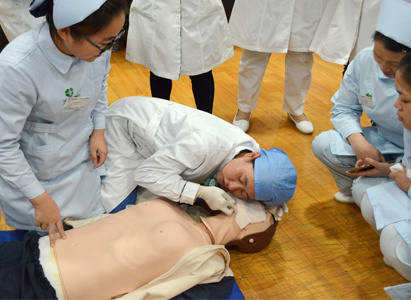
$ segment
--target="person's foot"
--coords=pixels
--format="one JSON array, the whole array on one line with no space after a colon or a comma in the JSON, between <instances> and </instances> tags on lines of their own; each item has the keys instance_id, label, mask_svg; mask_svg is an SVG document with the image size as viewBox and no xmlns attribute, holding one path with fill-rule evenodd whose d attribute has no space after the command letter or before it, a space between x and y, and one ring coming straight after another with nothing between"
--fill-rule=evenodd
<instances>
[{"instance_id":1,"label":"person's foot","mask_svg":"<svg viewBox=\"0 0 411 300\"><path fill-rule=\"evenodd\" d=\"M305 134L312 134L314 130L313 125L306 115L304 114L298 116L292 115L289 113L288 112L288 116L291 121L295 124L297 129L301 132Z\"/></svg>"},{"instance_id":2,"label":"person's foot","mask_svg":"<svg viewBox=\"0 0 411 300\"><path fill-rule=\"evenodd\" d=\"M250 123L251 113L247 113L243 112L240 110L238 110L233 120L233 124L237 127L238 127L245 132L247 132L249 128Z\"/></svg>"},{"instance_id":3,"label":"person's foot","mask_svg":"<svg viewBox=\"0 0 411 300\"><path fill-rule=\"evenodd\" d=\"M348 196L343 194L344 193L338 192L334 195L335 202L336 201L340 203L347 204L353 204L355 203L352 196Z\"/></svg>"}]
</instances>

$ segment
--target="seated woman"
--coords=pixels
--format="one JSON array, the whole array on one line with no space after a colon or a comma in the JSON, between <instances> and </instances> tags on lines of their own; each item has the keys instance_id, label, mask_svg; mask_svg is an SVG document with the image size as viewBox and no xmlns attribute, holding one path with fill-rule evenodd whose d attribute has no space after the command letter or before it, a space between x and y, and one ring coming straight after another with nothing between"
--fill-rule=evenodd
<instances>
[{"instance_id":1,"label":"seated woman","mask_svg":"<svg viewBox=\"0 0 411 300\"><path fill-rule=\"evenodd\" d=\"M237 203L237 213L229 216L223 213L202 219L197 223L176 203L162 198L148 200L84 226L72 229L67 231L67 239L56 238L55 248L50 248L49 237L40 237L34 232L27 234L24 240L0 244L0 298L40 298L77 299L81 298L108 299L123 296L132 299L151 297L169 299L199 283L218 282L229 273L229 253L222 245L230 245L240 251L249 252L256 252L267 246L271 240L277 225L270 213L258 202L249 203L245 201ZM242 212L249 213L253 209L253 223L239 225L238 217Z\"/></svg>"},{"instance_id":2,"label":"seated woman","mask_svg":"<svg viewBox=\"0 0 411 300\"><path fill-rule=\"evenodd\" d=\"M381 250L384 256L384 261L387 265L391 266L401 275L411 282L411 185L411 177L410 173L411 163L411 54L407 54L400 62L396 76L396 87L400 95L394 105L398 109L397 114L404 127L404 137L405 151L402 163L392 166L390 164L378 162L370 158L357 161L356 166L367 164L374 166L374 169L357 173L362 176L356 180L355 184L359 183L367 177L385 177L385 183L369 188L366 191L361 199L356 199L356 202L361 208L362 213L366 221L381 235L380 242Z\"/></svg>"},{"instance_id":3,"label":"seated woman","mask_svg":"<svg viewBox=\"0 0 411 300\"><path fill-rule=\"evenodd\" d=\"M381 6L377 28L374 38L374 47L363 49L349 65L342 81L339 89L331 99L333 106L331 110L333 130L323 132L314 139L312 146L314 155L329 169L336 182L339 191L333 196L336 201L342 203L354 203L356 195L363 193L368 187L379 183L380 177L365 181L353 187L354 176L346 172L355 166L356 161L368 157L380 162L385 161L399 160L404 151L403 137L403 128L397 117L394 103L399 96L395 88L395 74L398 64L407 52L411 52L411 20L409 16L411 12L411 4L401 0L383 0ZM362 127L361 116L365 113L372 122L372 126Z\"/></svg>"}]
</instances>

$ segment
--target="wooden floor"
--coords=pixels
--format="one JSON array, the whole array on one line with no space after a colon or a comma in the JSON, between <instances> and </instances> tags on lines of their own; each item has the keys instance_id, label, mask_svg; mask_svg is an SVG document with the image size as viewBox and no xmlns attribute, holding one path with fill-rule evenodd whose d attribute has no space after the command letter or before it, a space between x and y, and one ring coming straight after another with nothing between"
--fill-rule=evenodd
<instances>
[{"instance_id":1,"label":"wooden floor","mask_svg":"<svg viewBox=\"0 0 411 300\"><path fill-rule=\"evenodd\" d=\"M249 134L259 142L262 148L279 147L287 153L296 167L298 174L297 190L294 197L288 204L290 211L279 224L276 235L267 249L255 254L243 254L231 251L231 266L238 284L246 299L389 299L382 288L407 282L393 270L384 265L379 247L379 238L363 219L359 208L355 205L343 205L334 201L333 196L338 190L329 172L314 156L311 149L311 143L315 136L324 131L332 128L329 112L331 108L330 99L339 86L343 67L322 61L319 57L315 56L312 84L306 100L305 112L314 124L315 130L313 135L304 135L298 132L282 109L282 101L284 74L284 54L273 54L263 82L258 107L252 114ZM108 92L110 104L120 98L137 95L150 96L148 71L145 67L127 62L124 58L124 49L113 53ZM237 107L237 75L241 49L235 48L235 57L213 70L216 89L214 108L214 114L229 122L233 120ZM180 80L173 83L172 100L195 108L189 77L183 76Z\"/></svg>"},{"instance_id":2,"label":"wooden floor","mask_svg":"<svg viewBox=\"0 0 411 300\"><path fill-rule=\"evenodd\" d=\"M342 66L328 63L315 56L312 85L306 99L305 111L312 121L315 128L314 134L309 136L299 133L282 110L282 103L284 72L284 54L273 54L262 85L258 106L252 115L249 134L259 142L262 148L278 147L286 152L296 167L298 174L297 190L294 197L289 203L290 213L280 222L276 235L268 248L257 254L243 254L232 251L231 266L237 281L246 299L389 299L382 288L407 282L393 270L383 265L378 236L363 219L359 208L355 205L346 205L335 202L332 196L338 191L329 171L316 159L311 150L311 143L315 136L323 131L332 129L329 112L332 106L330 99L339 86L342 75ZM124 58L124 50L113 54L109 83L109 98L111 102L123 97L135 95L150 96L148 71L145 67L127 62ZM237 76L241 49L236 48L234 57L213 70L216 91L213 114L231 123L237 108ZM186 75L173 83L172 100L195 108L190 79Z\"/></svg>"}]
</instances>

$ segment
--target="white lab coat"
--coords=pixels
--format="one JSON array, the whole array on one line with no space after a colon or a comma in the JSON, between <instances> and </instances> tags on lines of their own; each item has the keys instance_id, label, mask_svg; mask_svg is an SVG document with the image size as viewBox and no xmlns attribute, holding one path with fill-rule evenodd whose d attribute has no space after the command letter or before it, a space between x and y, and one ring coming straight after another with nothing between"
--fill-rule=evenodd
<instances>
[{"instance_id":1,"label":"white lab coat","mask_svg":"<svg viewBox=\"0 0 411 300\"><path fill-rule=\"evenodd\" d=\"M382 0L329 0L312 42L310 46L310 50L317 53L323 60L330 62L344 65L349 61L353 60L357 53L373 44L372 36L375 30Z\"/></svg>"},{"instance_id":2,"label":"white lab coat","mask_svg":"<svg viewBox=\"0 0 411 300\"><path fill-rule=\"evenodd\" d=\"M130 61L144 65L157 76L174 80L178 80L180 75L197 75L205 73L234 56L233 45L230 37L227 20L221 0L134 0L131 5L129 20L130 24L127 41L126 59Z\"/></svg>"},{"instance_id":3,"label":"white lab coat","mask_svg":"<svg viewBox=\"0 0 411 300\"><path fill-rule=\"evenodd\" d=\"M230 19L230 29L232 36L234 45L249 50L271 53L286 53L287 51L302 52L308 52L311 42L328 0L236 0L232 12Z\"/></svg>"},{"instance_id":4,"label":"white lab coat","mask_svg":"<svg viewBox=\"0 0 411 300\"><path fill-rule=\"evenodd\" d=\"M173 201L192 204L195 200L199 184L204 182L215 174L241 151L246 149L257 153L260 149L258 143L251 137L235 126L211 114L173 102L160 99L143 97L129 97L117 101L109 107L106 118L106 140L109 152L106 162L107 176L102 183L102 195L103 205L108 213L113 209L138 185L144 187L154 194L165 197Z\"/></svg>"},{"instance_id":5,"label":"white lab coat","mask_svg":"<svg viewBox=\"0 0 411 300\"><path fill-rule=\"evenodd\" d=\"M32 0L0 0L0 25L6 36L9 42L13 39L32 28L33 28L41 24L44 20L44 18L36 18L30 14L29 10L29 6Z\"/></svg>"}]
</instances>

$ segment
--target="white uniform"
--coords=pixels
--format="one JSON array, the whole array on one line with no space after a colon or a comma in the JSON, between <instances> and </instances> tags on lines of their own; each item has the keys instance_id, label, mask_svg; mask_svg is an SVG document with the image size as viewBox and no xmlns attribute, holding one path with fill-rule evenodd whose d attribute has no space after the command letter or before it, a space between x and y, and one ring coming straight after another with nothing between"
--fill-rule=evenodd
<instances>
[{"instance_id":1,"label":"white uniform","mask_svg":"<svg viewBox=\"0 0 411 300\"><path fill-rule=\"evenodd\" d=\"M385 183L367 189L360 204L362 213L365 219L377 232L381 233L380 246L386 262L390 265L402 276L411 281L411 189L406 193L398 187L393 179L387 178ZM404 138L405 150L403 162L405 166L411 164L411 130L404 130Z\"/></svg>"},{"instance_id":2,"label":"white uniform","mask_svg":"<svg viewBox=\"0 0 411 300\"><path fill-rule=\"evenodd\" d=\"M312 144L313 151L317 158L327 166L336 181L339 191L345 195L351 195L353 178L345 173L352 168L357 160L353 147L345 140L354 133L362 133L368 142L378 149L389 161L403 155L404 148L402 123L398 120L397 111L394 104L398 97L398 93L395 88L395 79L386 77L373 57L373 48L366 48L360 52L348 67L339 89L334 95L331 100L333 104L331 121L335 129L323 132L315 138ZM361 178L357 181L352 190L354 200L361 197L369 182L374 183L382 178L365 178L366 182ZM373 122L373 126L362 127L360 118L364 112Z\"/></svg>"},{"instance_id":3,"label":"white uniform","mask_svg":"<svg viewBox=\"0 0 411 300\"><path fill-rule=\"evenodd\" d=\"M51 38L48 25L44 25L29 31L12 41L0 54L0 134L0 204L8 225L21 229L36 230L34 209L29 201L47 191L59 207L62 219L69 217L76 219L91 217L102 213L100 172L105 169L92 170L93 164L90 159L89 139L94 129L105 129L105 114L108 104L106 94L110 55L109 51L92 63L86 62L64 54L58 50ZM64 107L70 95L83 97L89 100L83 107L68 109Z\"/></svg>"},{"instance_id":4,"label":"white uniform","mask_svg":"<svg viewBox=\"0 0 411 300\"><path fill-rule=\"evenodd\" d=\"M236 0L230 18L230 27L234 44L244 49L240 64L239 75L239 91L238 101L240 111L249 112L256 108L261 84L271 53L286 53L286 76L284 84L284 100L283 109L294 115L301 115L303 111L305 96L310 86L311 80L311 71L313 60L309 47L328 0L293 0L289 1L273 0Z\"/></svg>"},{"instance_id":5,"label":"white uniform","mask_svg":"<svg viewBox=\"0 0 411 300\"><path fill-rule=\"evenodd\" d=\"M144 187L154 194L165 197L173 201L192 204L195 199L199 185L217 173L225 164L231 160L241 151L246 149L257 153L260 149L258 143L240 129L215 116L177 103L155 98L137 97L130 97L116 101L111 105L107 113L106 132L106 140L109 151L106 163L107 176L103 181L102 191L103 205L108 212L117 206L138 185Z\"/></svg>"},{"instance_id":6,"label":"white uniform","mask_svg":"<svg viewBox=\"0 0 411 300\"><path fill-rule=\"evenodd\" d=\"M160 77L174 80L178 80L180 75L198 75L208 72L228 59L234 56L233 45L229 33L227 20L221 0L134 0L131 5L130 14L130 26L127 41L127 47L126 58L131 61L146 66L151 72Z\"/></svg>"},{"instance_id":7,"label":"white uniform","mask_svg":"<svg viewBox=\"0 0 411 300\"><path fill-rule=\"evenodd\" d=\"M333 63L344 65L349 61L353 60L357 53L363 49L372 46L373 42L372 37L375 31L379 14L380 7L382 0L329 0L310 46L310 50L317 53L323 60Z\"/></svg>"},{"instance_id":8,"label":"white uniform","mask_svg":"<svg viewBox=\"0 0 411 300\"><path fill-rule=\"evenodd\" d=\"M9 41L13 40L13 39L32 28L33 28L41 24L44 20L44 18L36 18L30 14L29 9L30 4L32 0L0 0L0 25L6 36Z\"/></svg>"}]
</instances>

